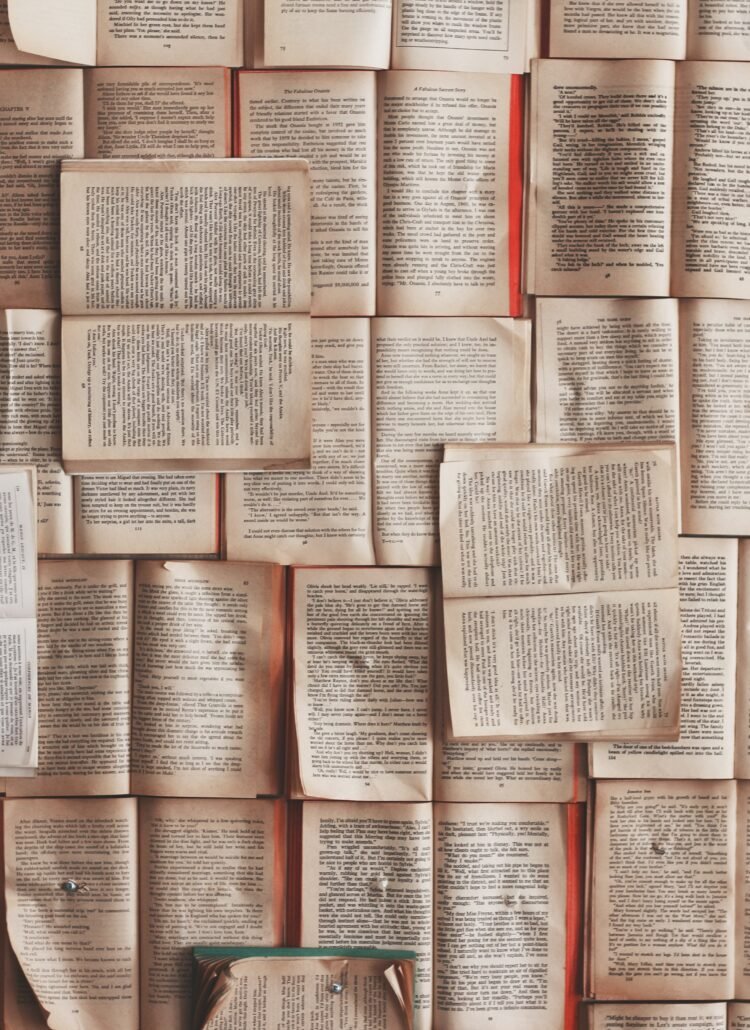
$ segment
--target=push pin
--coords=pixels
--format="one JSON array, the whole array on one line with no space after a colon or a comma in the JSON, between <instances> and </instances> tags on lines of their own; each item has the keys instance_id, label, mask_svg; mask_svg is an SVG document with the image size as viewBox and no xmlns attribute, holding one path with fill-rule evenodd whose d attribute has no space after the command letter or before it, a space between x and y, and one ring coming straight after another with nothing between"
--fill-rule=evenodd
<instances>
[{"instance_id":1,"label":"push pin","mask_svg":"<svg viewBox=\"0 0 750 1030\"><path fill-rule=\"evenodd\" d=\"M666 844L659 842L653 842L651 846L654 853L658 855L662 856L666 854Z\"/></svg>"},{"instance_id":2,"label":"push pin","mask_svg":"<svg viewBox=\"0 0 750 1030\"><path fill-rule=\"evenodd\" d=\"M60 884L60 888L67 894L75 894L87 888L72 879L66 879Z\"/></svg>"},{"instance_id":3,"label":"push pin","mask_svg":"<svg viewBox=\"0 0 750 1030\"><path fill-rule=\"evenodd\" d=\"M377 889L381 894L385 894L388 888L389 884L389 880L386 876L382 876L375 881L375 885Z\"/></svg>"},{"instance_id":4,"label":"push pin","mask_svg":"<svg viewBox=\"0 0 750 1030\"><path fill-rule=\"evenodd\" d=\"M331 982L329 989L330 993L337 995L343 994L344 988L344 984L338 981Z\"/></svg>"}]
</instances>

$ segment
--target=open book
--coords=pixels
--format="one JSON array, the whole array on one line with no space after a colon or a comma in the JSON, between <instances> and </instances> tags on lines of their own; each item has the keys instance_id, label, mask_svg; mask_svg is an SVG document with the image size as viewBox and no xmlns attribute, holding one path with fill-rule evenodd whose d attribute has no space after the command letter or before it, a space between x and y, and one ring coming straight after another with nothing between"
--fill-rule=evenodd
<instances>
[{"instance_id":1,"label":"open book","mask_svg":"<svg viewBox=\"0 0 750 1030\"><path fill-rule=\"evenodd\" d=\"M294 564L373 564L421 566L439 563L438 474L444 442L466 440L528 442L530 438L530 322L522 319L451 318L312 319L312 470L301 472L257 472L227 476L225 484L225 542L229 558L241 560L269 560Z\"/></svg>"},{"instance_id":2,"label":"open book","mask_svg":"<svg viewBox=\"0 0 750 1030\"><path fill-rule=\"evenodd\" d=\"M256 67L343 66L381 69L394 68L522 73L527 70L528 59L538 52L539 20L539 0L517 0L488 5L482 0L465 0L460 4L431 0L377 0L364 5L353 0L248 0L246 11L246 65Z\"/></svg>"},{"instance_id":3,"label":"open book","mask_svg":"<svg viewBox=\"0 0 750 1030\"><path fill-rule=\"evenodd\" d=\"M284 605L284 573L278 566L207 562L69 560L39 562L39 766L36 777L7 783L7 794L26 796L139 794L191 797L250 797L279 794L282 789L282 745Z\"/></svg>"},{"instance_id":4,"label":"open book","mask_svg":"<svg viewBox=\"0 0 750 1030\"><path fill-rule=\"evenodd\" d=\"M490 738L563 736L581 739L675 739L679 728L680 654L677 578L677 535L674 448L642 445L629 447L539 445L527 447L449 447L440 473L441 539L448 681L452 727L457 738Z\"/></svg>"},{"instance_id":5,"label":"open book","mask_svg":"<svg viewBox=\"0 0 750 1030\"><path fill-rule=\"evenodd\" d=\"M452 738L447 701L440 595L433 573L428 569L298 568L292 572L291 683L288 744L288 788L291 796L360 801L473 801L494 802L573 801L583 798L585 769L579 745L553 741L458 741Z\"/></svg>"},{"instance_id":6,"label":"open book","mask_svg":"<svg viewBox=\"0 0 750 1030\"><path fill-rule=\"evenodd\" d=\"M584 304L573 298L540 298L537 302L536 345L536 440L540 442L575 441L601 442L678 440L681 471L681 530L687 534L750 535L750 491L745 474L750 437L746 414L745 386L750 375L750 302L744 300L588 298Z\"/></svg>"},{"instance_id":7,"label":"open book","mask_svg":"<svg viewBox=\"0 0 750 1030\"><path fill-rule=\"evenodd\" d=\"M580 58L649 58L699 61L716 60L744 61L750 59L750 22L745 4L724 0L655 0L649 3L635 3L631 0L550 0L550 33L549 52L551 57Z\"/></svg>"},{"instance_id":8,"label":"open book","mask_svg":"<svg viewBox=\"0 0 750 1030\"><path fill-rule=\"evenodd\" d=\"M591 746L591 774L595 777L641 778L744 779L750 778L750 707L746 685L750 643L750 540L684 537L680 539L680 612L683 666L679 741L672 742L628 742L596 743Z\"/></svg>"},{"instance_id":9,"label":"open book","mask_svg":"<svg viewBox=\"0 0 750 1030\"><path fill-rule=\"evenodd\" d=\"M413 952L358 949L228 948L193 948L195 1011L193 1030L265 1030L269 1027L285 1027L293 1017L297 1030L337 1030L345 1019L347 1030L413 1030L414 957Z\"/></svg>"},{"instance_id":10,"label":"open book","mask_svg":"<svg viewBox=\"0 0 750 1030\"><path fill-rule=\"evenodd\" d=\"M628 295L750 298L750 279L744 258L750 243L743 183L750 150L750 67L747 63L642 61L544 60L533 64L531 90L528 290L537 294L572 295Z\"/></svg>"},{"instance_id":11,"label":"open book","mask_svg":"<svg viewBox=\"0 0 750 1030\"><path fill-rule=\"evenodd\" d=\"M282 942L284 903L285 812L283 802L268 800L129 798L18 799L4 801L7 919L12 953L5 962L14 971L13 954L19 965L4 992L4 1025L10 1030L41 1030L48 1025L62 1027L93 1026L123 1030L185 1030L191 1023L191 949L198 944L220 944L230 938L269 948ZM23 976L34 994L23 989Z\"/></svg>"},{"instance_id":12,"label":"open book","mask_svg":"<svg viewBox=\"0 0 750 1030\"><path fill-rule=\"evenodd\" d=\"M186 0L169 0L168 4L156 5L151 0L6 0L11 33L17 48L26 53L83 65L214 65L237 66L243 64L243 0L204 0L199 4Z\"/></svg>"},{"instance_id":13,"label":"open book","mask_svg":"<svg viewBox=\"0 0 750 1030\"><path fill-rule=\"evenodd\" d=\"M377 941L379 947L413 949L417 955L415 994L415 1030L489 1030L500 1025L518 1030L569 1030L573 1025L577 986L582 806L535 804L396 804L305 801L290 814L290 894L288 914L288 938L306 947L355 946Z\"/></svg>"},{"instance_id":14,"label":"open book","mask_svg":"<svg viewBox=\"0 0 750 1030\"><path fill-rule=\"evenodd\" d=\"M0 775L27 775L37 764L38 713L37 708L37 589L35 473L32 468L3 466L0 470Z\"/></svg>"},{"instance_id":15,"label":"open book","mask_svg":"<svg viewBox=\"0 0 750 1030\"><path fill-rule=\"evenodd\" d=\"M64 162L61 180L63 251L62 305L63 464L66 471L172 471L309 465L309 364L309 180L305 161L183 161Z\"/></svg>"},{"instance_id":16,"label":"open book","mask_svg":"<svg viewBox=\"0 0 750 1030\"><path fill-rule=\"evenodd\" d=\"M589 951L589 994L599 1000L709 1001L748 997L748 840L750 785L746 781L650 780L609 780L596 783L590 886Z\"/></svg>"}]
</instances>

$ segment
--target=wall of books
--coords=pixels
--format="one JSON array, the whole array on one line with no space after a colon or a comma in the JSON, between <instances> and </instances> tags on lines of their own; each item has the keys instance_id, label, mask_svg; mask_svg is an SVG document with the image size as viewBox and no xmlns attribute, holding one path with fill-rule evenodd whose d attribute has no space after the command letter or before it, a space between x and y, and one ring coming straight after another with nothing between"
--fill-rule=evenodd
<instances>
[{"instance_id":1,"label":"wall of books","mask_svg":"<svg viewBox=\"0 0 750 1030\"><path fill-rule=\"evenodd\" d=\"M750 0L0 0L0 779L4 851L1 1004L7 1030L750 1030Z\"/></svg>"}]
</instances>

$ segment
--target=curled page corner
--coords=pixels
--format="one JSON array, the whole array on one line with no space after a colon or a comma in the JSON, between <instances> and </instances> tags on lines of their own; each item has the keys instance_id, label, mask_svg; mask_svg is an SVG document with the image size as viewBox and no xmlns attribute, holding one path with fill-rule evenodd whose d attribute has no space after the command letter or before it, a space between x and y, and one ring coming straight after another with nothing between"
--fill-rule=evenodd
<instances>
[{"instance_id":1,"label":"curled page corner","mask_svg":"<svg viewBox=\"0 0 750 1030\"><path fill-rule=\"evenodd\" d=\"M406 1030L414 1030L414 1006L413 985L408 966L400 962L396 962L385 969L384 974L386 981L391 988L404 1014Z\"/></svg>"},{"instance_id":2,"label":"curled page corner","mask_svg":"<svg viewBox=\"0 0 750 1030\"><path fill-rule=\"evenodd\" d=\"M96 65L97 17L97 0L8 0L8 17L10 28L16 47L23 52L75 64Z\"/></svg>"}]
</instances>

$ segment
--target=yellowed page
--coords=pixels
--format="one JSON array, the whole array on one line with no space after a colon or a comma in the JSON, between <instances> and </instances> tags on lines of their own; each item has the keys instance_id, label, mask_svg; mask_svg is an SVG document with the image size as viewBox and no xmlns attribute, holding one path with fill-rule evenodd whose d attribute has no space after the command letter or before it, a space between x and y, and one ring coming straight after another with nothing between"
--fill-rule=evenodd
<instances>
[{"instance_id":1,"label":"yellowed page","mask_svg":"<svg viewBox=\"0 0 750 1030\"><path fill-rule=\"evenodd\" d=\"M279 946L282 939L284 838L283 805L269 800L218 800L147 798L139 801L141 1015L140 1030L185 1030L192 1014L191 949L197 944L209 946L241 941L243 945Z\"/></svg>"},{"instance_id":2,"label":"yellowed page","mask_svg":"<svg viewBox=\"0 0 750 1030\"><path fill-rule=\"evenodd\" d=\"M73 552L73 481L62 472L60 382L60 316L54 311L0 310L0 411L0 460L5 464L35 465L37 470L37 547L41 554L64 554Z\"/></svg>"},{"instance_id":3,"label":"yellowed page","mask_svg":"<svg viewBox=\"0 0 750 1030\"><path fill-rule=\"evenodd\" d=\"M62 306L65 314L162 312L261 311L306 312L310 307L309 172L305 161L195 160L171 161L63 162L61 181L61 213L63 240Z\"/></svg>"},{"instance_id":4,"label":"yellowed page","mask_svg":"<svg viewBox=\"0 0 750 1030\"><path fill-rule=\"evenodd\" d=\"M5 801L5 893L11 944L30 985L56 1030L139 1030L137 801L133 798L70 798L62 799L20 799ZM78 889L65 890L64 883Z\"/></svg>"},{"instance_id":5,"label":"yellowed page","mask_svg":"<svg viewBox=\"0 0 750 1030\"><path fill-rule=\"evenodd\" d=\"M689 61L677 65L676 86L673 207L672 216L672 292L676 296L750 299L750 277L747 273L750 256L750 209L745 178L750 155L750 67L746 63Z\"/></svg>"},{"instance_id":6,"label":"yellowed page","mask_svg":"<svg viewBox=\"0 0 750 1030\"><path fill-rule=\"evenodd\" d=\"M296 1030L338 1030L344 1024L347 1030L409 1030L412 1022L393 989L386 974L393 967L408 968L407 964L385 959L350 957L326 958L277 956L233 961L226 974L231 993L210 1018L199 1023L200 1030L266 1030L270 1027L286 1027L293 1018ZM336 994L331 988L334 983L342 984L343 990Z\"/></svg>"},{"instance_id":7,"label":"yellowed page","mask_svg":"<svg viewBox=\"0 0 750 1030\"><path fill-rule=\"evenodd\" d=\"M733 778L735 765L735 693L737 642L738 551L736 539L681 537L679 586L682 653L682 683L679 741L664 743L625 743L593 744L591 770L593 777L640 778L679 778L710 779Z\"/></svg>"},{"instance_id":8,"label":"yellowed page","mask_svg":"<svg viewBox=\"0 0 750 1030\"><path fill-rule=\"evenodd\" d=\"M243 0L203 0L198 4L188 0L169 0L168 4L157 6L150 0L98 0L97 65L185 65L241 66L243 62Z\"/></svg>"},{"instance_id":9,"label":"yellowed page","mask_svg":"<svg viewBox=\"0 0 750 1030\"><path fill-rule=\"evenodd\" d=\"M435 988L433 1026L439 1030L492 1030L498 1023L519 1030L563 1030L565 1022L567 859L566 808L560 805L476 804L439 804L435 806Z\"/></svg>"},{"instance_id":10,"label":"yellowed page","mask_svg":"<svg viewBox=\"0 0 750 1030\"><path fill-rule=\"evenodd\" d=\"M3 108L0 112L0 151L2 155L2 175L0 179L0 202L3 208L3 232L0 241L0 309L59 307L60 289L59 164L60 159L82 157L84 120L82 71L75 69L2 69L0 75Z\"/></svg>"},{"instance_id":11,"label":"yellowed page","mask_svg":"<svg viewBox=\"0 0 750 1030\"><path fill-rule=\"evenodd\" d=\"M391 31L391 14L392 0L370 0L366 4L353 0L264 0L263 60L266 66L340 66L385 69L389 66Z\"/></svg>"},{"instance_id":12,"label":"yellowed page","mask_svg":"<svg viewBox=\"0 0 750 1030\"><path fill-rule=\"evenodd\" d=\"M316 316L369 316L375 313L376 180L376 80L373 71L334 71L245 72L239 75L238 110L239 156L251 158L303 158L309 161L311 188L311 247L312 313Z\"/></svg>"},{"instance_id":13,"label":"yellowed page","mask_svg":"<svg viewBox=\"0 0 750 1030\"><path fill-rule=\"evenodd\" d=\"M391 71L379 78L378 229L378 314L399 316L420 315L509 315L508 200L511 76L444 72Z\"/></svg>"},{"instance_id":14,"label":"yellowed page","mask_svg":"<svg viewBox=\"0 0 750 1030\"><path fill-rule=\"evenodd\" d=\"M680 60L686 57L687 0L551 0L550 29L550 56L566 58L635 58Z\"/></svg>"},{"instance_id":15,"label":"yellowed page","mask_svg":"<svg viewBox=\"0 0 750 1030\"><path fill-rule=\"evenodd\" d=\"M443 445L451 441L488 441L529 442L531 411L531 323L525 320L478 318L378 318L372 324L374 492L374 536L378 563L393 565L439 565L440 558L438 477Z\"/></svg>"},{"instance_id":16,"label":"yellowed page","mask_svg":"<svg viewBox=\"0 0 750 1030\"><path fill-rule=\"evenodd\" d=\"M134 793L165 796L246 797L280 793L280 706L283 676L283 572L278 567L238 563L138 562L136 582L132 731L132 788Z\"/></svg>"},{"instance_id":17,"label":"yellowed page","mask_svg":"<svg viewBox=\"0 0 750 1030\"><path fill-rule=\"evenodd\" d=\"M693 60L704 60L745 61L750 59L750 10L746 0L687 0L688 8L687 56Z\"/></svg>"},{"instance_id":18,"label":"yellowed page","mask_svg":"<svg viewBox=\"0 0 750 1030\"><path fill-rule=\"evenodd\" d=\"M172 316L63 318L62 371L63 417L63 467L68 471L216 471L289 466L307 468L310 462L310 318L306 315Z\"/></svg>"},{"instance_id":19,"label":"yellowed page","mask_svg":"<svg viewBox=\"0 0 750 1030\"><path fill-rule=\"evenodd\" d=\"M586 1025L587 1030L727 1030L727 1007L726 1003L627 1003L597 1003L585 1007L588 1018Z\"/></svg>"},{"instance_id":20,"label":"yellowed page","mask_svg":"<svg viewBox=\"0 0 750 1030\"><path fill-rule=\"evenodd\" d=\"M364 942L376 942L380 948L405 948L417 952L417 969L415 989L415 1030L431 1030L433 929L432 905L433 881L432 806L428 803L390 804L304 801L303 808L301 878L301 946L306 947L362 947Z\"/></svg>"},{"instance_id":21,"label":"yellowed page","mask_svg":"<svg viewBox=\"0 0 750 1030\"><path fill-rule=\"evenodd\" d=\"M442 463L440 474L440 528L443 557L443 583L446 597L492 596L671 587L677 585L677 506L675 492L674 448L596 449L587 454L561 455L553 448L508 448L505 458Z\"/></svg>"},{"instance_id":22,"label":"yellowed page","mask_svg":"<svg viewBox=\"0 0 750 1030\"><path fill-rule=\"evenodd\" d=\"M312 437L310 470L256 472L225 477L224 531L228 558L238 560L275 561L284 564L321 565L373 565L370 442L370 322L365 319L314 319L311 323Z\"/></svg>"},{"instance_id":23,"label":"yellowed page","mask_svg":"<svg viewBox=\"0 0 750 1030\"><path fill-rule=\"evenodd\" d=\"M1 688L0 713L2 736L0 743L0 767L4 776L26 775L37 765L38 735L36 591L37 585L36 515L36 478L34 469L7 466L0 469L0 684Z\"/></svg>"},{"instance_id":24,"label":"yellowed page","mask_svg":"<svg viewBox=\"0 0 750 1030\"><path fill-rule=\"evenodd\" d=\"M93 65L97 63L96 43L97 27L97 0L7 0L10 27L17 47L22 51L76 64Z\"/></svg>"},{"instance_id":25,"label":"yellowed page","mask_svg":"<svg viewBox=\"0 0 750 1030\"><path fill-rule=\"evenodd\" d=\"M535 232L529 248L529 292L557 295L635 295L668 296L669 290L674 84L674 64L664 61L580 61L549 60L533 62L532 79L531 147L537 163L532 178L529 202L534 206Z\"/></svg>"},{"instance_id":26,"label":"yellowed page","mask_svg":"<svg viewBox=\"0 0 750 1030\"><path fill-rule=\"evenodd\" d=\"M540 739L563 736L572 739L675 740L678 734L680 685L680 631L677 589L511 598L447 599L444 606L451 720L454 736L459 739Z\"/></svg>"},{"instance_id":27,"label":"yellowed page","mask_svg":"<svg viewBox=\"0 0 750 1030\"><path fill-rule=\"evenodd\" d=\"M621 781L597 783L593 856L593 934L592 943L593 995L602 1000L723 1000L734 996L735 819L737 791L735 781Z\"/></svg>"},{"instance_id":28,"label":"yellowed page","mask_svg":"<svg viewBox=\"0 0 750 1030\"><path fill-rule=\"evenodd\" d=\"M35 778L9 778L6 789L8 796L105 795L130 793L130 736L133 573L130 561L40 561L38 596L39 702L39 764Z\"/></svg>"},{"instance_id":29,"label":"yellowed page","mask_svg":"<svg viewBox=\"0 0 750 1030\"><path fill-rule=\"evenodd\" d=\"M4 1023L5 1030L47 1030L48 1026L46 1017L21 971L16 958L7 940L7 930L4 935L3 950L3 960L4 974L2 995Z\"/></svg>"},{"instance_id":30,"label":"yellowed page","mask_svg":"<svg viewBox=\"0 0 750 1030\"><path fill-rule=\"evenodd\" d=\"M358 801L430 801L432 782L432 601L429 569L295 569L293 581L293 711L299 780L303 796Z\"/></svg>"},{"instance_id":31,"label":"yellowed page","mask_svg":"<svg viewBox=\"0 0 750 1030\"><path fill-rule=\"evenodd\" d=\"M192 555L215 554L219 551L219 476L207 474L84 475L74 477L75 551L80 554Z\"/></svg>"},{"instance_id":32,"label":"yellowed page","mask_svg":"<svg viewBox=\"0 0 750 1030\"><path fill-rule=\"evenodd\" d=\"M222 158L231 156L231 80L229 70L224 68L102 68L88 69L84 74L86 102L86 158L123 158L157 159L162 158Z\"/></svg>"},{"instance_id":33,"label":"yellowed page","mask_svg":"<svg viewBox=\"0 0 750 1030\"><path fill-rule=\"evenodd\" d=\"M528 70L528 57L530 50L535 57L536 42L531 31L534 24L530 9L535 6L535 0L501 0L490 4L484 0L394 0L391 66L395 69L426 69L450 71L510 73L522 74Z\"/></svg>"},{"instance_id":34,"label":"yellowed page","mask_svg":"<svg viewBox=\"0 0 750 1030\"><path fill-rule=\"evenodd\" d=\"M750 1030L750 1003L734 1001L728 1004L728 1030Z\"/></svg>"},{"instance_id":35,"label":"yellowed page","mask_svg":"<svg viewBox=\"0 0 750 1030\"><path fill-rule=\"evenodd\" d=\"M747 997L750 992L750 785L745 780L737 783L737 814L736 818L737 868L736 903L735 948L734 962L735 966L734 996Z\"/></svg>"},{"instance_id":36,"label":"yellowed page","mask_svg":"<svg viewBox=\"0 0 750 1030\"><path fill-rule=\"evenodd\" d=\"M642 299L588 298L585 302L572 298L538 298L536 305L536 442L670 441L675 439L678 405L678 303L673 299Z\"/></svg>"},{"instance_id":37,"label":"yellowed page","mask_svg":"<svg viewBox=\"0 0 750 1030\"><path fill-rule=\"evenodd\" d=\"M750 779L750 671L750 602L750 542L746 540L739 540L739 572L737 634L737 700L735 758L735 776L740 779Z\"/></svg>"},{"instance_id":38,"label":"yellowed page","mask_svg":"<svg viewBox=\"0 0 750 1030\"><path fill-rule=\"evenodd\" d=\"M5 65L55 65L59 63L53 59L23 52L16 46L10 24L8 10L8 0L0 0L0 64Z\"/></svg>"},{"instance_id":39,"label":"yellowed page","mask_svg":"<svg viewBox=\"0 0 750 1030\"><path fill-rule=\"evenodd\" d=\"M683 532L691 534L750 536L750 481L748 458L750 443L750 417L747 404L747 383L750 376L750 301L693 300L680 303L680 449Z\"/></svg>"}]
</instances>

